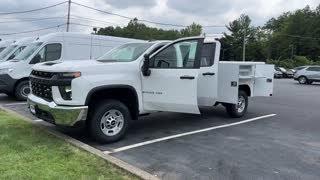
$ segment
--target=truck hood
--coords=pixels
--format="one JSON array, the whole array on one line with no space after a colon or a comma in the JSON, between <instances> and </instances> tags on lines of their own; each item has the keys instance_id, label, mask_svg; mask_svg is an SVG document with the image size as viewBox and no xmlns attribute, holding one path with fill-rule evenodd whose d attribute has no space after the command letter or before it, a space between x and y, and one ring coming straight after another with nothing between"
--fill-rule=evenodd
<instances>
[{"instance_id":1,"label":"truck hood","mask_svg":"<svg viewBox=\"0 0 320 180\"><path fill-rule=\"evenodd\" d=\"M131 63L117 62L112 61L108 62L105 62L107 61L102 62L94 60L68 60L70 61L66 61L60 62L62 61L56 61L41 63L37 64L33 66L33 70L49 72L75 72L88 73L92 74L104 72L109 71L120 70L128 67L126 65Z\"/></svg>"}]
</instances>

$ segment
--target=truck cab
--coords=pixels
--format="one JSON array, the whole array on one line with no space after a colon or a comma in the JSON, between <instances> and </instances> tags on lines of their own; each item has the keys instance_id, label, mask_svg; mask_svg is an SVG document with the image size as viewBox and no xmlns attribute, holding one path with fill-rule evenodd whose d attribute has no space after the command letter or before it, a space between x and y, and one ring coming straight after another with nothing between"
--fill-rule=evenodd
<instances>
[{"instance_id":1,"label":"truck cab","mask_svg":"<svg viewBox=\"0 0 320 180\"><path fill-rule=\"evenodd\" d=\"M129 43L110 51L95 61L88 62L84 65L63 63L50 65L43 64L35 65L31 76L32 92L28 98L29 107L31 112L40 118L52 123L65 126L75 126L79 124L85 124L95 139L101 142L112 142L123 138L131 120L137 120L140 115L161 111L184 113L200 114L200 107L222 104L226 109L229 115L236 118L244 116L248 107L248 97L259 96L271 96L273 92L273 72L274 66L258 62L219 62L220 52L220 44L218 40L201 37L182 38L172 42L165 41L141 43ZM52 90L48 94L49 99L43 95L46 89ZM43 72L51 74L47 77L38 73ZM38 90L42 86L46 86L45 90Z\"/></svg>"}]
</instances>

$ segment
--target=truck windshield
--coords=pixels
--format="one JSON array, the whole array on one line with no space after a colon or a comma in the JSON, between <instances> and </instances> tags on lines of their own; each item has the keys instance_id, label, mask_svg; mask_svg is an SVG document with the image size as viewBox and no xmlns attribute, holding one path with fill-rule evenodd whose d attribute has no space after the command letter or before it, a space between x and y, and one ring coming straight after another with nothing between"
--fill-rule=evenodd
<instances>
[{"instance_id":1,"label":"truck windshield","mask_svg":"<svg viewBox=\"0 0 320 180\"><path fill-rule=\"evenodd\" d=\"M6 48L4 47L0 47L0 53Z\"/></svg>"},{"instance_id":2,"label":"truck windshield","mask_svg":"<svg viewBox=\"0 0 320 180\"><path fill-rule=\"evenodd\" d=\"M109 61L124 62L128 62L136 60L136 59L144 53L147 49L153 45L153 43L129 43L131 44L126 44L118 47L108 52L104 55L97 59L99 61Z\"/></svg>"},{"instance_id":3,"label":"truck windshield","mask_svg":"<svg viewBox=\"0 0 320 180\"><path fill-rule=\"evenodd\" d=\"M16 52L13 52L7 60L10 60L15 58L19 53L23 51L23 49L27 46L21 46L14 51Z\"/></svg>"},{"instance_id":4,"label":"truck windshield","mask_svg":"<svg viewBox=\"0 0 320 180\"><path fill-rule=\"evenodd\" d=\"M0 59L3 59L14 50L17 46L18 45L13 45L11 46L10 46L3 50L0 54Z\"/></svg>"},{"instance_id":5,"label":"truck windshield","mask_svg":"<svg viewBox=\"0 0 320 180\"><path fill-rule=\"evenodd\" d=\"M39 48L42 44L42 42L37 42L39 43L34 43L29 45L20 53L13 59L17 60L26 60Z\"/></svg>"}]
</instances>

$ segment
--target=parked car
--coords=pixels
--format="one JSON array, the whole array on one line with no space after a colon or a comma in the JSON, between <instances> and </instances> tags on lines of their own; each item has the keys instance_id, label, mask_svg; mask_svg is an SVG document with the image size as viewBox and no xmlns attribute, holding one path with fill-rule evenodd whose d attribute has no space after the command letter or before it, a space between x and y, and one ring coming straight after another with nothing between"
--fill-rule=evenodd
<instances>
[{"instance_id":1,"label":"parked car","mask_svg":"<svg viewBox=\"0 0 320 180\"><path fill-rule=\"evenodd\" d=\"M314 82L320 82L320 66L304 66L304 67L296 72L294 76L294 80L298 81L301 84L312 84Z\"/></svg>"},{"instance_id":2,"label":"parked car","mask_svg":"<svg viewBox=\"0 0 320 180\"><path fill-rule=\"evenodd\" d=\"M262 62L219 62L220 42L216 40L202 37L182 38L172 42L161 42L129 43L112 50L96 60L83 63L79 62L48 63L41 63L34 66L30 77L32 93L28 97L28 101L30 112L42 119L51 123L70 127L82 124L87 126L92 136L98 141L105 143L119 140L125 135L131 120L137 120L138 116L160 111L200 114L199 107L210 107L221 104L226 108L226 112L232 117L239 118L246 114L248 106L248 97L263 96L273 96L273 81L274 65L266 64Z\"/></svg>"},{"instance_id":3,"label":"parked car","mask_svg":"<svg viewBox=\"0 0 320 180\"><path fill-rule=\"evenodd\" d=\"M294 72L290 70L288 70L282 67L275 67L275 70L281 72L282 72L282 77L285 78L293 78L294 74Z\"/></svg>"},{"instance_id":4,"label":"parked car","mask_svg":"<svg viewBox=\"0 0 320 180\"><path fill-rule=\"evenodd\" d=\"M296 67L292 69L291 70L295 73L300 70L305 68L307 66L298 66L300 67Z\"/></svg>"},{"instance_id":5,"label":"parked car","mask_svg":"<svg viewBox=\"0 0 320 180\"><path fill-rule=\"evenodd\" d=\"M52 33L39 37L25 48L24 50L11 60L0 63L0 93L4 93L10 96L14 96L18 100L26 100L27 96L30 92L29 83L29 76L32 70L32 65L43 62L49 62L45 65L50 66L52 61L63 61L91 59L98 58L106 52L120 45L130 42L145 42L141 40L108 36L102 36L98 35L66 32L60 32L58 33Z\"/></svg>"},{"instance_id":6,"label":"parked car","mask_svg":"<svg viewBox=\"0 0 320 180\"><path fill-rule=\"evenodd\" d=\"M283 77L283 73L281 71L275 70L274 73L274 78L282 78Z\"/></svg>"},{"instance_id":7,"label":"parked car","mask_svg":"<svg viewBox=\"0 0 320 180\"><path fill-rule=\"evenodd\" d=\"M28 45L32 43L32 42L37 39L34 37L25 37L27 38L23 38L19 39L11 44L3 50L0 54L0 62L1 62L13 59L14 58Z\"/></svg>"}]
</instances>

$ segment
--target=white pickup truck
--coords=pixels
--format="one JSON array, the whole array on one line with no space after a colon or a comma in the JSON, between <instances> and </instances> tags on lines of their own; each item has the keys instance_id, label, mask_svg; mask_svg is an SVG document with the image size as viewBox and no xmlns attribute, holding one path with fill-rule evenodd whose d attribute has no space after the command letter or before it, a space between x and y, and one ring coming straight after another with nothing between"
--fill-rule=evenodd
<instances>
[{"instance_id":1,"label":"white pickup truck","mask_svg":"<svg viewBox=\"0 0 320 180\"><path fill-rule=\"evenodd\" d=\"M29 110L38 117L54 124L64 126L75 126L79 124L85 124L95 139L101 142L115 142L124 136L128 128L130 121L138 119L139 115L145 115L153 112L166 111L184 113L200 114L199 107L212 106L222 104L231 117L241 117L247 112L248 102L248 97L259 96L272 96L273 90L273 80L274 66L256 62L219 62L220 44L217 40L200 37L177 39L175 42L161 41L125 44L110 51L95 61L73 61L42 63L34 66L30 78L32 92L28 97Z\"/></svg>"}]
</instances>

